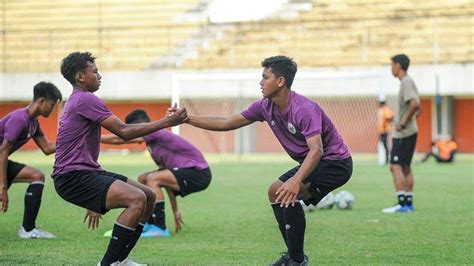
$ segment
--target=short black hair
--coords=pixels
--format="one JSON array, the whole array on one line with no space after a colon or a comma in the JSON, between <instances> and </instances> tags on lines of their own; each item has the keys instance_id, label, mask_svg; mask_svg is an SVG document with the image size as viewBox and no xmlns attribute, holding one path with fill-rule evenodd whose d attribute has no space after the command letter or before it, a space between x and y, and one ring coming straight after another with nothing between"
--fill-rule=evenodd
<instances>
[{"instance_id":1,"label":"short black hair","mask_svg":"<svg viewBox=\"0 0 474 266\"><path fill-rule=\"evenodd\" d=\"M42 82L44 81L37 83L33 88L33 101L35 101L39 99L40 98L44 98L55 102L63 100L62 99L62 95L58 88L53 84L48 82Z\"/></svg>"},{"instance_id":2,"label":"short black hair","mask_svg":"<svg viewBox=\"0 0 474 266\"><path fill-rule=\"evenodd\" d=\"M145 111L141 109L136 109L134 110L126 116L125 121L126 124L130 124L146 122L150 122L150 118L149 117Z\"/></svg>"},{"instance_id":3,"label":"short black hair","mask_svg":"<svg viewBox=\"0 0 474 266\"><path fill-rule=\"evenodd\" d=\"M61 73L65 79L69 81L73 86L75 83L75 76L79 71L84 72L88 66L88 62L95 63L96 56L95 58L90 52L73 52L63 59L61 63Z\"/></svg>"},{"instance_id":4,"label":"short black hair","mask_svg":"<svg viewBox=\"0 0 474 266\"><path fill-rule=\"evenodd\" d=\"M284 76L286 84L288 88L291 88L295 75L297 71L297 64L292 60L294 59L284 56L280 55L278 56L274 56L264 59L261 64L263 68L271 68L272 73L273 73L278 77Z\"/></svg>"},{"instance_id":5,"label":"short black hair","mask_svg":"<svg viewBox=\"0 0 474 266\"><path fill-rule=\"evenodd\" d=\"M405 71L407 71L410 63L410 60L407 55L403 54L399 54L392 57L391 56L391 61L394 63L398 63L402 68Z\"/></svg>"}]
</instances>

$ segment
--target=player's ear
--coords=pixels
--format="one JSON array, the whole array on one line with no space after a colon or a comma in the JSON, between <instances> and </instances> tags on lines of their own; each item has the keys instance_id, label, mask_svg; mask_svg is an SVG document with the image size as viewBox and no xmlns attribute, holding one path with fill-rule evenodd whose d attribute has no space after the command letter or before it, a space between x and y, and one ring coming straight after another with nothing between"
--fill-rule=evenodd
<instances>
[{"instance_id":1,"label":"player's ear","mask_svg":"<svg viewBox=\"0 0 474 266\"><path fill-rule=\"evenodd\" d=\"M83 72L81 71L77 71L75 76L75 80L78 81L82 82L83 80L84 82L84 76L85 76Z\"/></svg>"},{"instance_id":2,"label":"player's ear","mask_svg":"<svg viewBox=\"0 0 474 266\"><path fill-rule=\"evenodd\" d=\"M280 76L278 79L278 86L280 87L284 87L285 85L286 80L285 79L283 76Z\"/></svg>"}]
</instances>

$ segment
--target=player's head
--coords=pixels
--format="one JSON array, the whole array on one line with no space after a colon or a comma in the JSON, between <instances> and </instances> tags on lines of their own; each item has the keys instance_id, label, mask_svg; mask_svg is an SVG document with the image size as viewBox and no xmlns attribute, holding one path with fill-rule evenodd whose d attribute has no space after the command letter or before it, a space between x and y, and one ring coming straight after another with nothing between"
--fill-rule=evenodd
<instances>
[{"instance_id":1,"label":"player's head","mask_svg":"<svg viewBox=\"0 0 474 266\"><path fill-rule=\"evenodd\" d=\"M377 101L380 107L382 107L386 105L386 96L382 94L377 97Z\"/></svg>"},{"instance_id":2,"label":"player's head","mask_svg":"<svg viewBox=\"0 0 474 266\"><path fill-rule=\"evenodd\" d=\"M56 104L62 100L62 95L58 88L54 84L47 82L38 82L33 88L33 102L37 104L39 111L40 115L45 116L43 117L48 117L54 108Z\"/></svg>"},{"instance_id":3,"label":"player's head","mask_svg":"<svg viewBox=\"0 0 474 266\"><path fill-rule=\"evenodd\" d=\"M145 111L141 109L137 109L133 111L126 116L125 121L126 124L143 123L150 122L150 118L149 117Z\"/></svg>"},{"instance_id":4,"label":"player's head","mask_svg":"<svg viewBox=\"0 0 474 266\"><path fill-rule=\"evenodd\" d=\"M391 67L392 73L396 78L400 73L401 71L406 72L408 69L410 62L410 60L407 55L403 54L399 54L392 57L391 58Z\"/></svg>"},{"instance_id":5,"label":"player's head","mask_svg":"<svg viewBox=\"0 0 474 266\"><path fill-rule=\"evenodd\" d=\"M268 98L273 96L282 88L291 89L292 84L297 70L297 65L291 58L284 56L275 56L264 59L261 64L264 69L262 75L262 79L260 83L262 91L264 97Z\"/></svg>"},{"instance_id":6,"label":"player's head","mask_svg":"<svg viewBox=\"0 0 474 266\"><path fill-rule=\"evenodd\" d=\"M65 79L69 81L73 85L79 86L93 92L98 90L100 85L100 81L101 77L95 64L95 57L91 53L87 52L73 52L63 59L61 63L61 73Z\"/></svg>"}]
</instances>

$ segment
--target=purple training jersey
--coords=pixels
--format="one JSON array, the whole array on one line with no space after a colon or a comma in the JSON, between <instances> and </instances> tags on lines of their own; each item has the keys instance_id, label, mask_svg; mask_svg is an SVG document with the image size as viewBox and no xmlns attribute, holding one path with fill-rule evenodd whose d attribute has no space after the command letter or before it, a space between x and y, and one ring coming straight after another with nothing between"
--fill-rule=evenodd
<instances>
[{"instance_id":1,"label":"purple training jersey","mask_svg":"<svg viewBox=\"0 0 474 266\"><path fill-rule=\"evenodd\" d=\"M264 98L255 102L246 110L241 113L245 119L252 121L266 121L279 141L293 160L302 163L309 151L306 141L307 138L320 134L323 146L323 154L321 159L326 160L339 160L349 158L350 154L347 147L331 121L320 106L311 100L291 90L289 97L289 104L282 113L278 108L270 99Z\"/></svg>"},{"instance_id":2,"label":"purple training jersey","mask_svg":"<svg viewBox=\"0 0 474 266\"><path fill-rule=\"evenodd\" d=\"M0 121L0 146L5 139L14 144L9 154L14 152L28 142L31 138L36 137L44 136L43 132L42 132L37 118L29 118L27 107L23 108L17 109L4 116Z\"/></svg>"},{"instance_id":3,"label":"purple training jersey","mask_svg":"<svg viewBox=\"0 0 474 266\"><path fill-rule=\"evenodd\" d=\"M84 171L98 171L102 170L101 166L97 162L100 150L101 122L107 118L113 115L99 98L91 92L84 92L75 88L72 93L67 102L60 119L59 125L58 136L56 142L56 158L53 169L53 177L75 170Z\"/></svg>"},{"instance_id":4,"label":"purple training jersey","mask_svg":"<svg viewBox=\"0 0 474 266\"><path fill-rule=\"evenodd\" d=\"M208 168L208 165L202 153L193 145L181 137L167 130L163 129L147 135L143 137L147 145L151 155L156 164L161 168L167 169L182 168L196 168L202 170Z\"/></svg>"}]
</instances>

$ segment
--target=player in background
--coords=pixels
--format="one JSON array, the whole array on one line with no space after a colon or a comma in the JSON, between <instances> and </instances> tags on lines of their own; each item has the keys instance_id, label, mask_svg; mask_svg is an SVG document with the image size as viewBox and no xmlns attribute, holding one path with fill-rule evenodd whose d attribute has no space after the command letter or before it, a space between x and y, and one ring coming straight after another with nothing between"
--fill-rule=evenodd
<instances>
[{"instance_id":1,"label":"player in background","mask_svg":"<svg viewBox=\"0 0 474 266\"><path fill-rule=\"evenodd\" d=\"M384 148L384 152L385 156L384 164L387 164L389 161L389 147L388 143L389 135L391 131L391 124L394 116L394 112L386 105L386 101L385 96L379 96L379 103L377 113L377 121L378 125L377 129L379 136L379 140L382 144Z\"/></svg>"},{"instance_id":2,"label":"player in background","mask_svg":"<svg viewBox=\"0 0 474 266\"><path fill-rule=\"evenodd\" d=\"M142 237L168 237L170 234L166 226L165 217L165 202L162 187L166 190L173 211L175 224L175 231L179 232L184 224L182 218L178 205L176 197L179 196L184 197L193 193L205 190L209 185L211 181L211 172L207 162L201 152L193 145L181 137L167 130L163 129L139 138L126 141L114 135L102 135L101 140L102 143L119 145L129 143L141 143L145 142L152 157L159 169L141 174L138 179L139 182L152 188L156 194L156 201L153 213L144 227ZM143 110L137 109L128 114L125 120L126 124L146 123L150 121L148 114ZM110 235L107 231L106 236Z\"/></svg>"},{"instance_id":3,"label":"player in background","mask_svg":"<svg viewBox=\"0 0 474 266\"><path fill-rule=\"evenodd\" d=\"M454 157L457 151L458 146L457 145L454 139L454 138L453 134L447 134L449 135L445 138L439 139L435 142L432 143L432 151L425 154L425 155L421 161L421 163L422 163L426 162L429 158L433 156L439 164L440 163L449 163L454 162Z\"/></svg>"},{"instance_id":4,"label":"player in background","mask_svg":"<svg viewBox=\"0 0 474 266\"><path fill-rule=\"evenodd\" d=\"M304 252L305 214L301 205L297 200L302 199L315 205L326 195L331 191L343 185L349 180L352 173L352 161L350 153L333 124L322 108L315 102L291 90L292 83L297 70L297 65L293 60L285 56L273 56L265 59L262 63L263 71L260 86L264 98L255 102L246 110L241 113L226 117L200 117L190 115L187 123L200 128L216 131L225 131L237 129L257 121L266 121L273 132L291 158L299 164L282 175L269 186L268 197L285 244L288 250L272 265L308 265L308 259ZM169 108L169 116L178 110Z\"/></svg>"},{"instance_id":5,"label":"player in background","mask_svg":"<svg viewBox=\"0 0 474 266\"><path fill-rule=\"evenodd\" d=\"M95 57L88 52L73 52L63 59L61 65L61 75L72 84L73 90L64 109L60 119L58 136L56 144L57 149L53 175L56 192L65 200L87 210L84 222L88 219L89 227L96 228L102 215L113 209L119 208L124 209L117 219L113 228L112 236L104 256L99 265L138 265L127 257L134 247L142 232L143 226L153 211L155 200L155 193L148 187L124 176L103 170L97 162L100 150L101 126L123 139L128 140L143 136L164 128L180 124L188 118L185 108L178 109L176 113L163 119L147 123L131 124L126 124L116 117L94 93L101 85L101 76L95 63Z\"/></svg>"},{"instance_id":6,"label":"player in background","mask_svg":"<svg viewBox=\"0 0 474 266\"><path fill-rule=\"evenodd\" d=\"M393 132L391 156L390 157L390 169L392 173L398 203L392 207L381 210L385 213L405 212L410 212L414 210L413 203L413 196L414 178L411 166L412 159L415 149L418 131L416 117L420 110L420 102L417 88L413 79L407 73L410 62L409 58L403 54L392 56L391 70L394 77L398 78L401 82L398 97L398 108L395 119L395 129Z\"/></svg>"},{"instance_id":7,"label":"player in background","mask_svg":"<svg viewBox=\"0 0 474 266\"><path fill-rule=\"evenodd\" d=\"M50 143L46 138L41 129L37 118L41 116L48 118L56 104L62 100L62 96L60 92L54 84L45 82L40 82L33 87L33 99L27 107L17 109L4 116L0 121L0 186L1 190L0 199L2 203L1 210L5 213L8 209L9 203L8 190L12 183L17 183L22 182L30 184L25 192L23 222L18 231L19 238L56 238L52 233L42 230L36 227L36 219L40 208L45 179L44 173L37 169L15 161L9 160L9 156L24 145L32 138L45 155L50 155L56 151L56 147L54 143Z\"/></svg>"}]
</instances>

